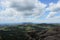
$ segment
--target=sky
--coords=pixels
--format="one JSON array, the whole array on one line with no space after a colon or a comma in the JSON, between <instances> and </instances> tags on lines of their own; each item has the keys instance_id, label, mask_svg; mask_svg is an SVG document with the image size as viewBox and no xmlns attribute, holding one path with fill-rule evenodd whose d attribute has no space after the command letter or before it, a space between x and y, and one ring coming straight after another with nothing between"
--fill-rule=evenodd
<instances>
[{"instance_id":1,"label":"sky","mask_svg":"<svg viewBox=\"0 0 60 40\"><path fill-rule=\"evenodd\" d=\"M26 22L39 23L60 23L60 0L0 0L0 24L3 23L22 23Z\"/></svg>"}]
</instances>

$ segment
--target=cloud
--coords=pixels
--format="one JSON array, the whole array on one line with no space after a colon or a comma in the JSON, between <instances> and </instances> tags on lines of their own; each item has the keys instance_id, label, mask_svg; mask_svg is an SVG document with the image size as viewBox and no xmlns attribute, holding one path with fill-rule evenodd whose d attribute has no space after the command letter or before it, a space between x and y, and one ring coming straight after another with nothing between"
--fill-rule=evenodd
<instances>
[{"instance_id":1,"label":"cloud","mask_svg":"<svg viewBox=\"0 0 60 40\"><path fill-rule=\"evenodd\" d=\"M44 4L37 0L16 0L18 1L14 0L6 0L2 2L1 3L1 4L5 9L0 12L0 18L1 20L0 21L2 22L6 21L7 22L11 21L9 22L33 22L33 20L39 21L37 20L35 20L44 14L46 6L46 4Z\"/></svg>"},{"instance_id":2,"label":"cloud","mask_svg":"<svg viewBox=\"0 0 60 40\"><path fill-rule=\"evenodd\" d=\"M23 15L26 16L26 15L29 16L41 16L39 15L43 13L46 6L46 5L42 3L37 0L16 0L18 1L14 0L13 1L11 0L12 4L11 2L11 8L15 9L16 11L23 12Z\"/></svg>"},{"instance_id":3,"label":"cloud","mask_svg":"<svg viewBox=\"0 0 60 40\"><path fill-rule=\"evenodd\" d=\"M49 12L49 15L48 13L47 18L53 18L55 15L56 14L58 13L56 12Z\"/></svg>"},{"instance_id":4,"label":"cloud","mask_svg":"<svg viewBox=\"0 0 60 40\"><path fill-rule=\"evenodd\" d=\"M50 3L48 8L46 9L50 11L49 16L48 14L47 18L52 17L50 18L54 17L55 14L59 14L60 12L60 0L56 3Z\"/></svg>"},{"instance_id":5,"label":"cloud","mask_svg":"<svg viewBox=\"0 0 60 40\"><path fill-rule=\"evenodd\" d=\"M31 0L16 0L18 1L13 0L12 4L11 2L11 7L17 10L18 11L28 11L29 9L29 11L35 8L35 5L33 1ZM31 3L31 1L32 1L32 2Z\"/></svg>"},{"instance_id":6,"label":"cloud","mask_svg":"<svg viewBox=\"0 0 60 40\"><path fill-rule=\"evenodd\" d=\"M0 6L2 6L2 8L5 8L3 10L1 9L1 11L0 11L0 22L8 22L9 23L9 22L12 23L12 22L15 22L15 23L20 22L21 23L21 22L35 22L35 23L59 23L59 20L60 20L60 16L55 16L55 15L60 13L60 7L59 4L60 4L60 1L58 1L57 3L50 3L49 6L46 8L47 4L45 4L41 2L39 0L5 0L5 1L3 1L0 3ZM44 19L40 19L40 17L43 17L44 15L46 16L45 14L47 13L44 12L49 11L49 13L46 18L44 17ZM47 19L46 19L47 18Z\"/></svg>"}]
</instances>

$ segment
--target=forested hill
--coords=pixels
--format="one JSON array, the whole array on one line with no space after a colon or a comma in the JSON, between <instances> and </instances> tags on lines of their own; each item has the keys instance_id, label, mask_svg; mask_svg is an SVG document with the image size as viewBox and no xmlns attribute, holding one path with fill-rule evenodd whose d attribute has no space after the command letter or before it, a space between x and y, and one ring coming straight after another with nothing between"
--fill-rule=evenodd
<instances>
[{"instance_id":1,"label":"forested hill","mask_svg":"<svg viewBox=\"0 0 60 40\"><path fill-rule=\"evenodd\" d=\"M9 24L5 25L0 25L0 40L60 40L60 24L35 24L27 23L29 24L25 23L27 24L23 23L25 24L20 24L8 25Z\"/></svg>"},{"instance_id":2,"label":"forested hill","mask_svg":"<svg viewBox=\"0 0 60 40\"><path fill-rule=\"evenodd\" d=\"M27 31L26 29L22 30L20 29L22 28L9 27L4 30L0 30L0 40L60 40L60 27L56 27L47 29L47 30L44 28L40 28L40 31L34 30Z\"/></svg>"}]
</instances>

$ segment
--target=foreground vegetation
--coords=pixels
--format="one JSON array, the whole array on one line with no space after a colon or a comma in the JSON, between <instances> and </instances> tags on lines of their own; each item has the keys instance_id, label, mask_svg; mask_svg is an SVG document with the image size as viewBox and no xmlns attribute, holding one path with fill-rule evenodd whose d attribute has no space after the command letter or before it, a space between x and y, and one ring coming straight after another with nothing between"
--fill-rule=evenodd
<instances>
[{"instance_id":1,"label":"foreground vegetation","mask_svg":"<svg viewBox=\"0 0 60 40\"><path fill-rule=\"evenodd\" d=\"M22 25L18 24L19 25L15 24L17 25L6 25L0 26L0 40L60 40L60 24L20 24Z\"/></svg>"}]
</instances>

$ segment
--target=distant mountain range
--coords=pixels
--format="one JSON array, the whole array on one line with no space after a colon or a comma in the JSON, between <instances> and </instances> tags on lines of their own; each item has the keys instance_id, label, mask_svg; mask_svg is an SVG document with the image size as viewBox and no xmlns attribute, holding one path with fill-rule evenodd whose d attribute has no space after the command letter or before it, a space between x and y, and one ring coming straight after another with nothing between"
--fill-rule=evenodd
<instances>
[{"instance_id":1,"label":"distant mountain range","mask_svg":"<svg viewBox=\"0 0 60 40\"><path fill-rule=\"evenodd\" d=\"M0 24L0 26L11 26L22 25L38 25L36 24L41 25L53 25L51 24L56 25L60 25L60 23L35 23L27 22L29 23L23 22L25 23L12 23Z\"/></svg>"}]
</instances>

